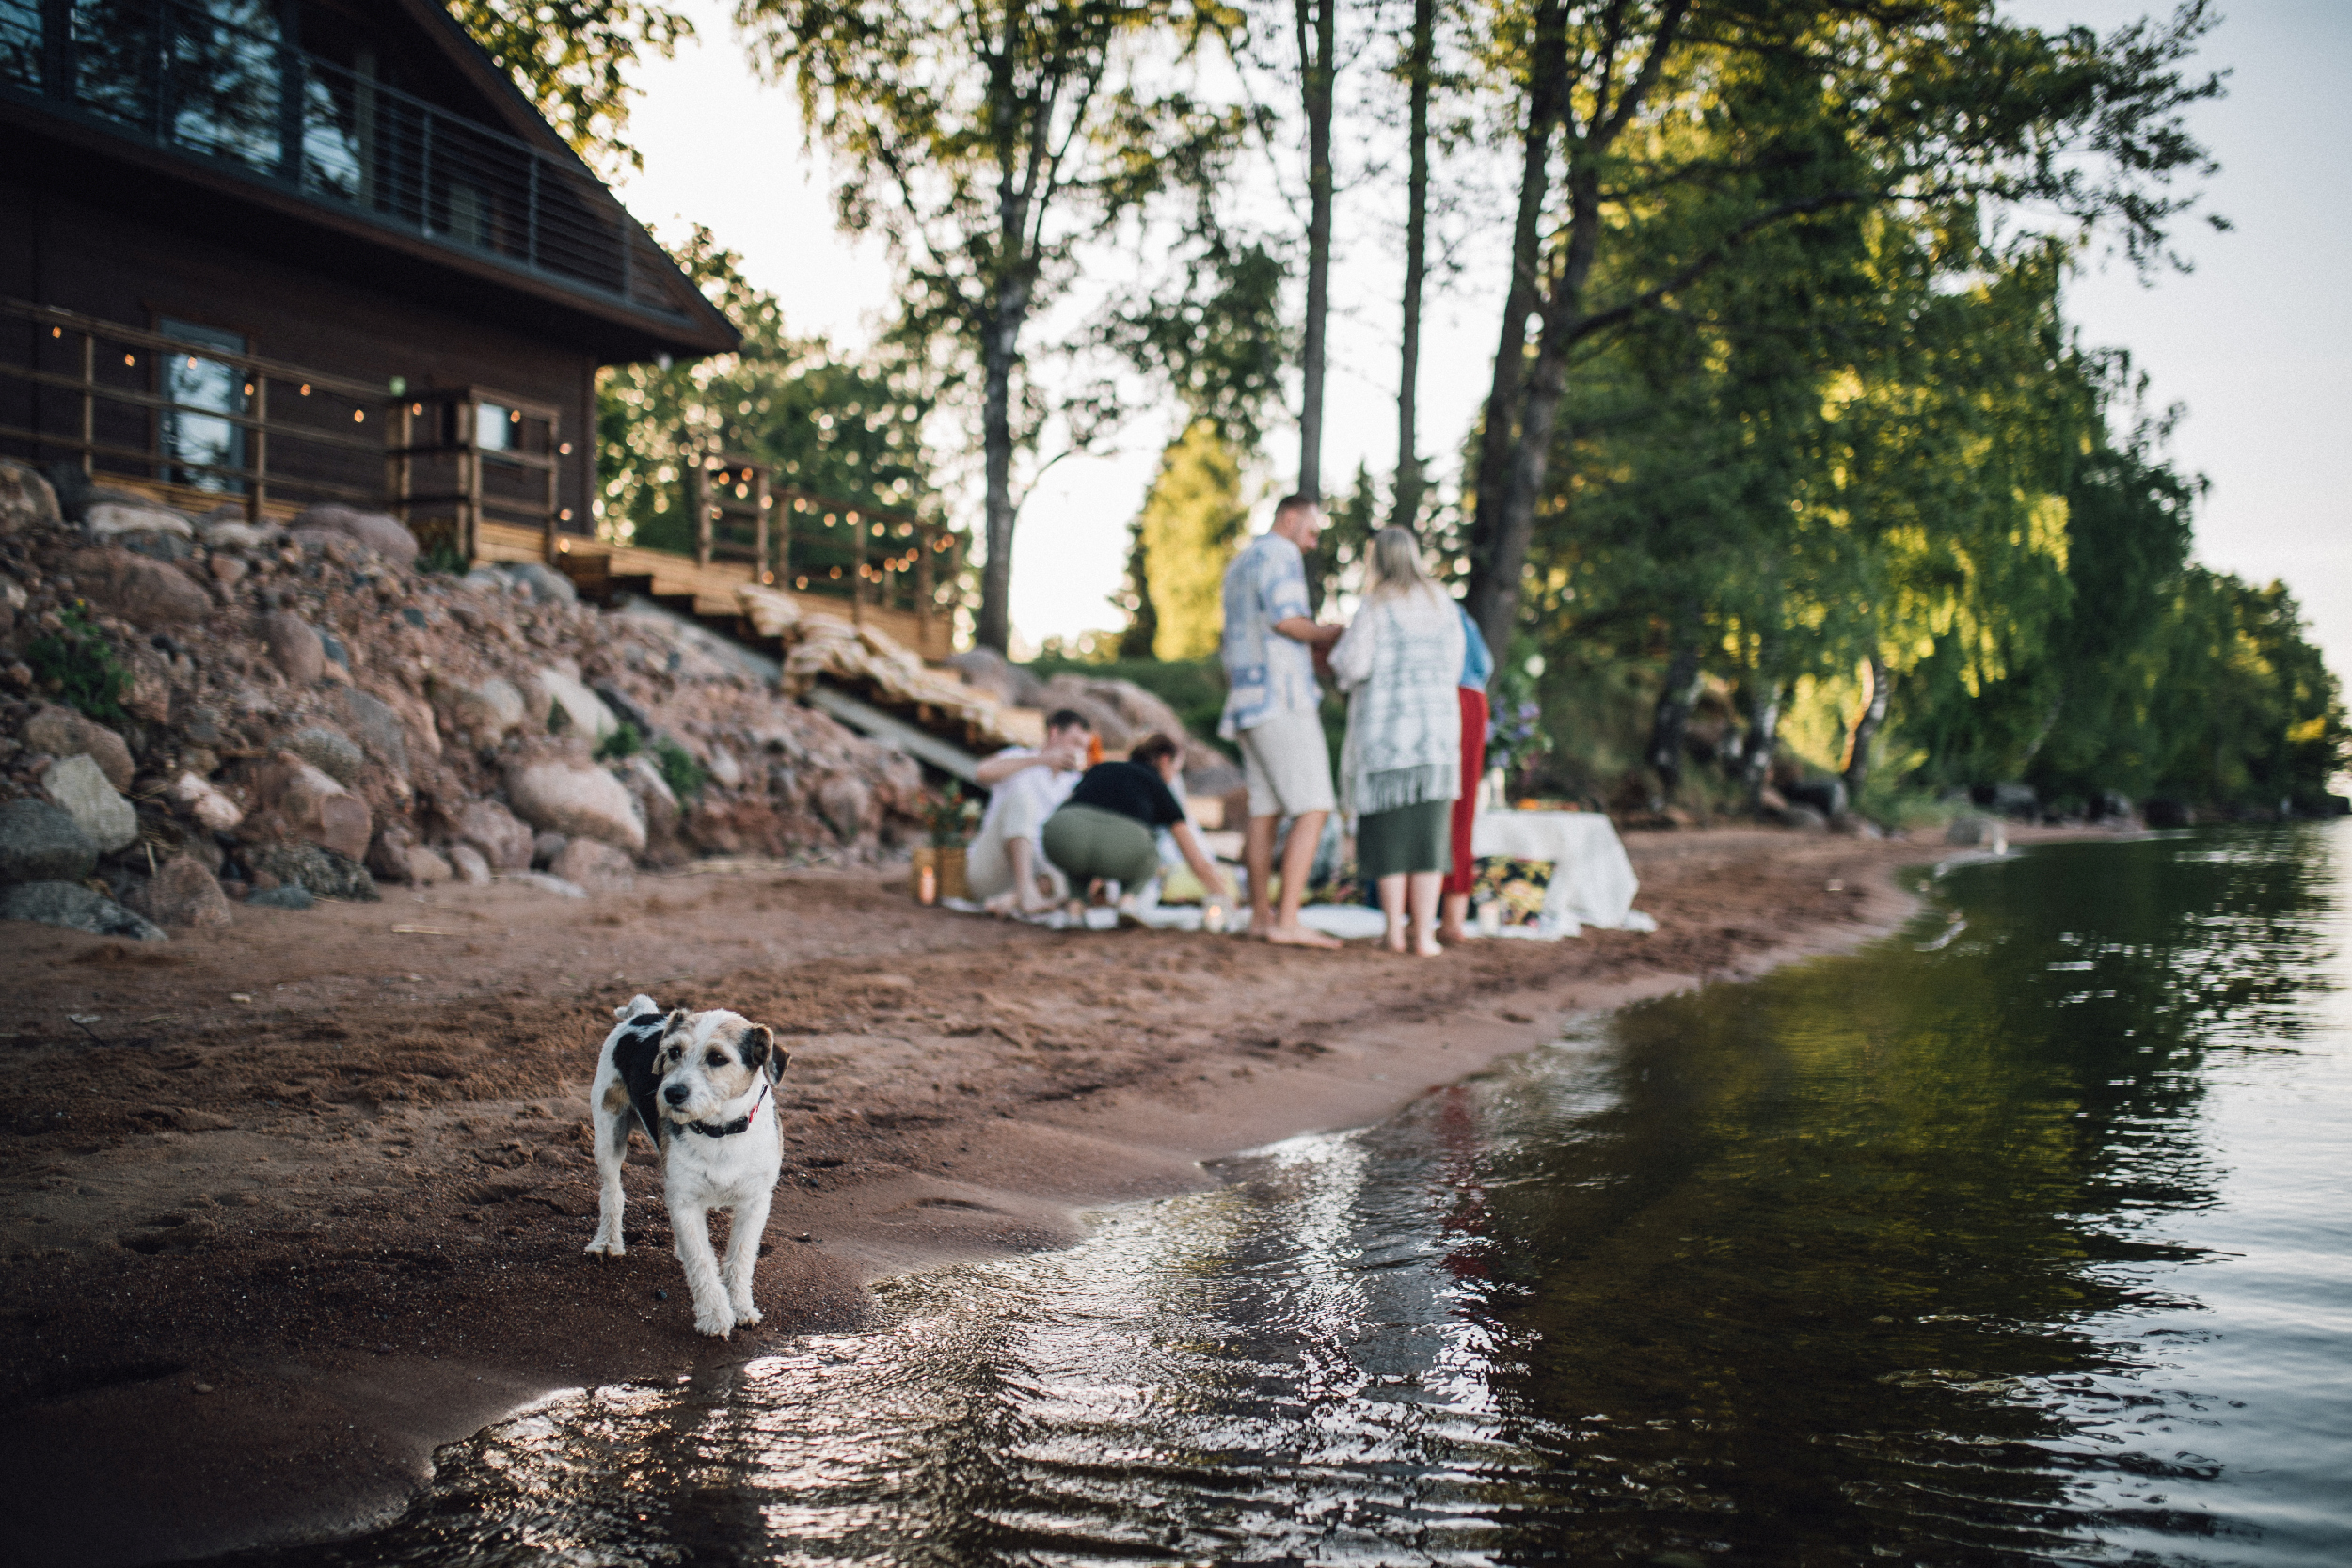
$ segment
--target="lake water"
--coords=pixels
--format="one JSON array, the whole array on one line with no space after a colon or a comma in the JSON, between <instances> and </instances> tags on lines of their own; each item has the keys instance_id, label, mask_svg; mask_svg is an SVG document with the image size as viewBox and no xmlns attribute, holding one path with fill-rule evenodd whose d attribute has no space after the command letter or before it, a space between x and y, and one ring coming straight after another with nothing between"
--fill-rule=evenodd
<instances>
[{"instance_id":1,"label":"lake water","mask_svg":"<svg viewBox=\"0 0 2352 1568\"><path fill-rule=\"evenodd\" d=\"M285 1563L1395 1563L1893 1564L2352 1562L2352 823L2050 847L1946 876L1920 927L1873 950L1632 1008L1360 1132L1304 1138L1224 1164L1217 1191L1101 1213L1089 1240L1066 1251L930 1272L882 1289L881 1330L792 1340L788 1352L690 1384L609 1386L562 1400L443 1451L435 1486L394 1526L359 1541L247 1559Z\"/></svg>"}]
</instances>

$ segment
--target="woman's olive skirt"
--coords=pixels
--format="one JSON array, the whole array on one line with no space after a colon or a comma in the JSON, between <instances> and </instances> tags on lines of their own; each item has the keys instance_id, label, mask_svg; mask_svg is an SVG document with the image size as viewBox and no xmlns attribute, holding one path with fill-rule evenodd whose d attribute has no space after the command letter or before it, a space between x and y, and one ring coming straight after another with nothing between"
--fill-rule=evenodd
<instances>
[{"instance_id":1,"label":"woman's olive skirt","mask_svg":"<svg viewBox=\"0 0 2352 1568\"><path fill-rule=\"evenodd\" d=\"M1433 872L1443 873L1452 870L1450 834L1453 801L1440 800L1359 816L1357 837L1357 859L1359 878L1370 882L1390 875Z\"/></svg>"}]
</instances>

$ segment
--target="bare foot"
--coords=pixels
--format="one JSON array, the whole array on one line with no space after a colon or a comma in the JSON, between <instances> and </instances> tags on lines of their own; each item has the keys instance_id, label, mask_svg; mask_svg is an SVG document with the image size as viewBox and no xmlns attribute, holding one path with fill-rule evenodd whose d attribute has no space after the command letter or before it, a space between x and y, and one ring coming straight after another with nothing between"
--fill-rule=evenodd
<instances>
[{"instance_id":1,"label":"bare foot","mask_svg":"<svg viewBox=\"0 0 2352 1568\"><path fill-rule=\"evenodd\" d=\"M1447 950L1440 942L1433 939L1418 946L1418 957L1430 958L1440 956Z\"/></svg>"},{"instance_id":2,"label":"bare foot","mask_svg":"<svg viewBox=\"0 0 2352 1568\"><path fill-rule=\"evenodd\" d=\"M1289 927L1275 926L1265 931L1263 940L1273 944L1333 950L1341 948L1343 944L1334 938L1301 925L1295 925Z\"/></svg>"},{"instance_id":3,"label":"bare foot","mask_svg":"<svg viewBox=\"0 0 2352 1568\"><path fill-rule=\"evenodd\" d=\"M1465 939L1465 929L1457 924L1454 926L1440 926L1438 932L1438 940L1442 943L1449 945L1458 943Z\"/></svg>"}]
</instances>

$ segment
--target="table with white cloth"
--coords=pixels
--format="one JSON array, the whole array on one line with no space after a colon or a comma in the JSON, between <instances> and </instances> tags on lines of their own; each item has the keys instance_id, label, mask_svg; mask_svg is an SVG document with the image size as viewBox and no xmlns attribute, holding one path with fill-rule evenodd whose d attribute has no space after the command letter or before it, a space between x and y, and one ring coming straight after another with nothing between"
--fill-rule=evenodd
<instances>
[{"instance_id":1,"label":"table with white cloth","mask_svg":"<svg viewBox=\"0 0 2352 1568\"><path fill-rule=\"evenodd\" d=\"M1505 928L1515 933L1548 938L1575 937L1582 926L1648 931L1656 928L1653 919L1631 908L1639 881L1614 828L1605 815L1586 812L1502 810L1477 813L1472 827L1472 855L1550 863L1552 870L1536 927Z\"/></svg>"}]
</instances>

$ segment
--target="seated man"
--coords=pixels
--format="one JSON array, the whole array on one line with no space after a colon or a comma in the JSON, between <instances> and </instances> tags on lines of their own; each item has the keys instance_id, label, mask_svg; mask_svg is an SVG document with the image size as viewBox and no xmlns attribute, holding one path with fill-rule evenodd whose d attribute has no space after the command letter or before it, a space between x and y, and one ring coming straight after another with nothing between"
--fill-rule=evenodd
<instances>
[{"instance_id":1,"label":"seated man","mask_svg":"<svg viewBox=\"0 0 2352 1568\"><path fill-rule=\"evenodd\" d=\"M966 856L966 877L972 897L984 903L993 913L1038 912L1052 909L1067 895L1066 882L1038 850L1042 826L1073 789L1087 762L1093 735L1089 721L1075 710L1062 709L1049 715L1043 749L1009 747L977 765L977 781L993 793L979 831Z\"/></svg>"}]
</instances>

